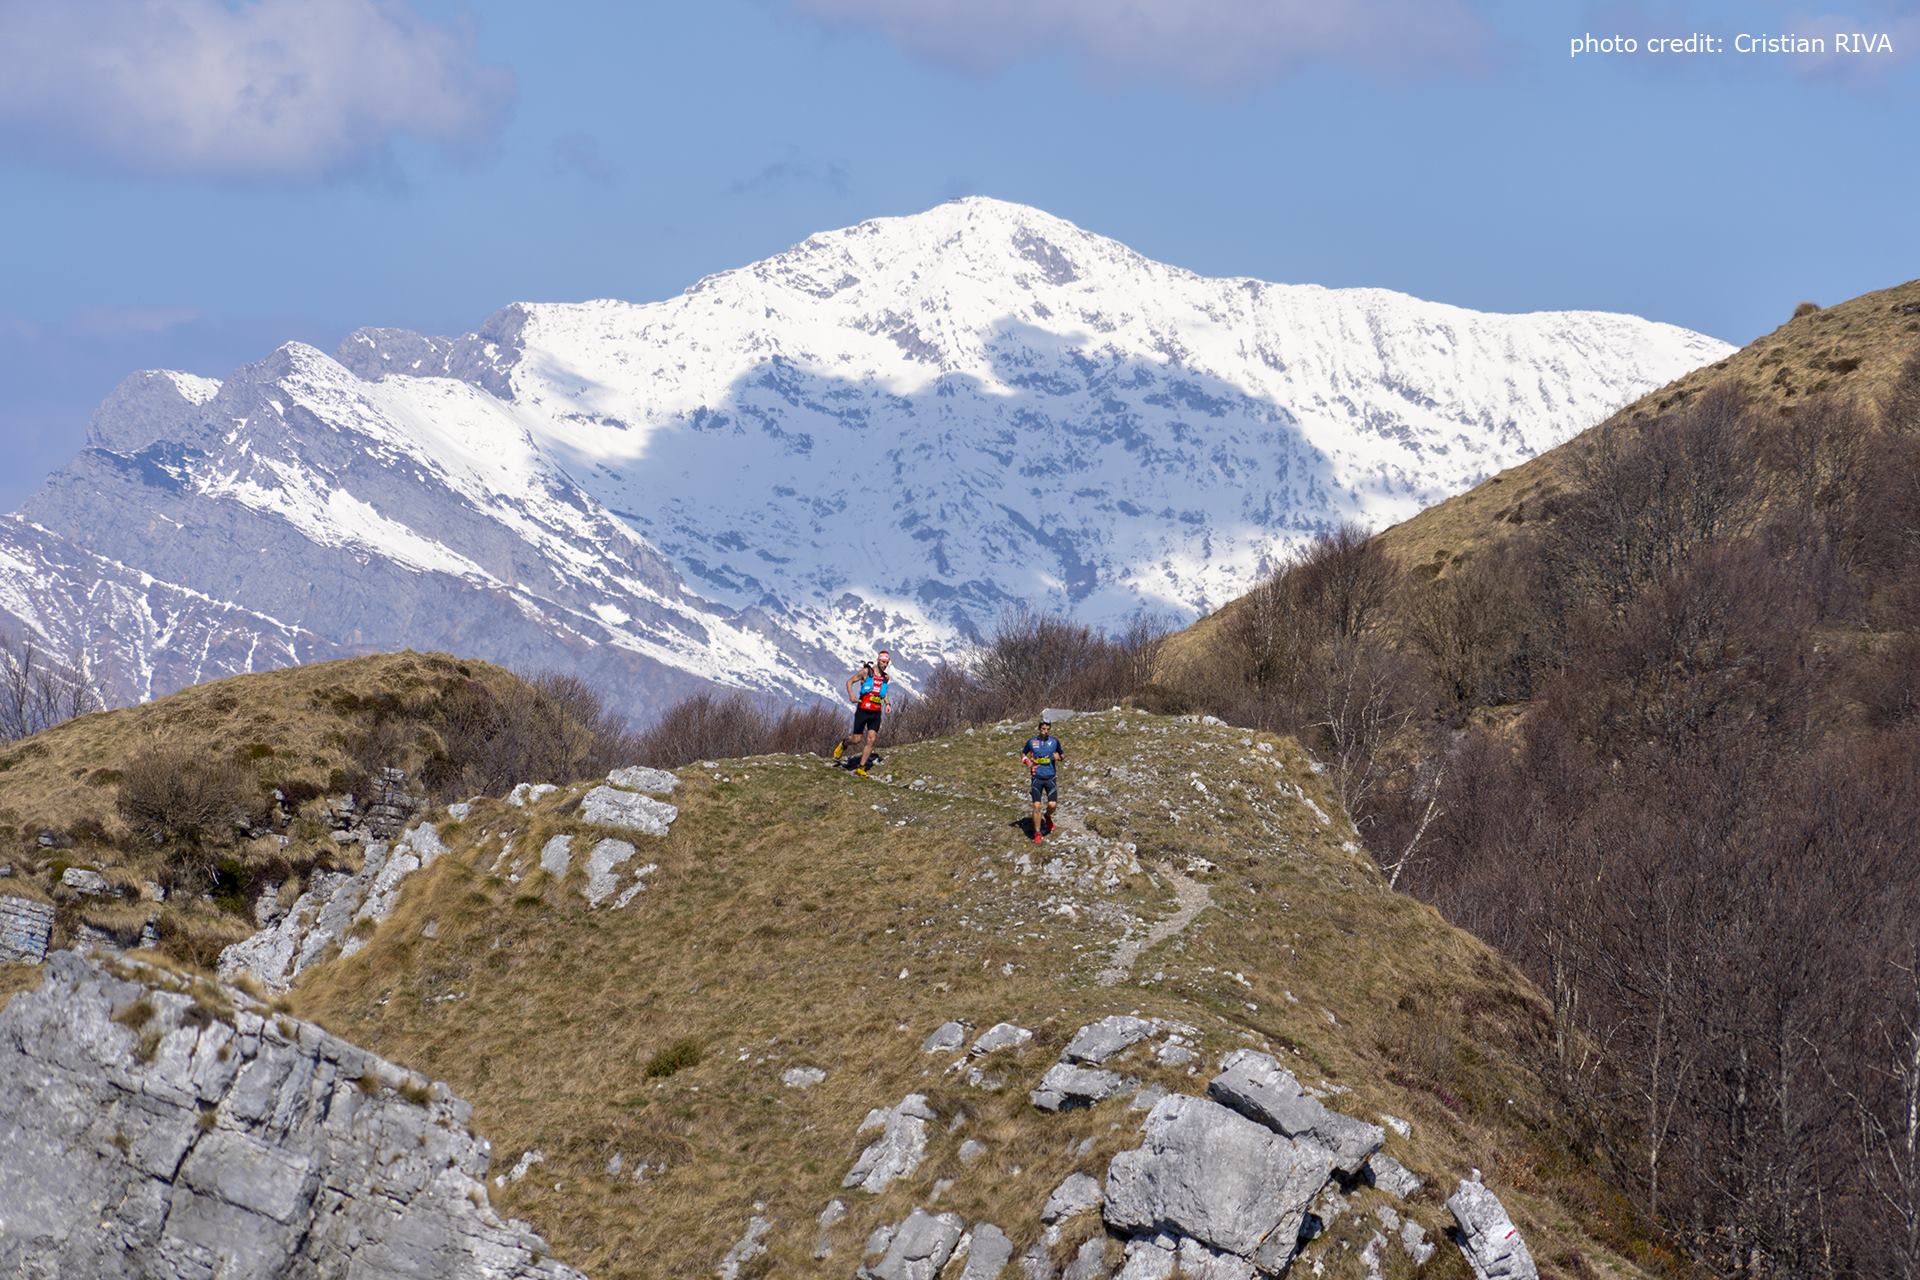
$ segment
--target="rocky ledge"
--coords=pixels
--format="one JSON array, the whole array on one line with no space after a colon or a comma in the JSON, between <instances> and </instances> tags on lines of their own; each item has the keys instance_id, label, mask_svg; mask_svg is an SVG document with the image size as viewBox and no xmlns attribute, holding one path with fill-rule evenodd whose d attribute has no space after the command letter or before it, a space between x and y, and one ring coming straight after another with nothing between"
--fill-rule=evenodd
<instances>
[{"instance_id":1,"label":"rocky ledge","mask_svg":"<svg viewBox=\"0 0 1920 1280\"><path fill-rule=\"evenodd\" d=\"M493 1214L485 1187L489 1145L468 1130L469 1108L445 1089L312 1026L275 1013L234 988L129 965L121 978L69 951L53 955L38 990L17 996L0 1013L0 1275L318 1280L322 1277L456 1276L490 1280L580 1280L579 1273L545 1257L545 1244L524 1225Z\"/></svg>"}]
</instances>

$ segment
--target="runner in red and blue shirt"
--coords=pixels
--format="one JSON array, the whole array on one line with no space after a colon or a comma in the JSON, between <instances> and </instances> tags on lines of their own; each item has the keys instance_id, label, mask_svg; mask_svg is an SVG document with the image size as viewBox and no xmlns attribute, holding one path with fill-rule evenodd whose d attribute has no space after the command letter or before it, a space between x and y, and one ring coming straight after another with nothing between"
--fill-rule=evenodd
<instances>
[{"instance_id":1,"label":"runner in red and blue shirt","mask_svg":"<svg viewBox=\"0 0 1920 1280\"><path fill-rule=\"evenodd\" d=\"M849 748L859 743L862 747L855 773L864 777L880 729L890 690L890 651L881 648L873 662L866 663L844 682L848 698L855 708L851 733L834 746L832 757L839 760Z\"/></svg>"}]
</instances>

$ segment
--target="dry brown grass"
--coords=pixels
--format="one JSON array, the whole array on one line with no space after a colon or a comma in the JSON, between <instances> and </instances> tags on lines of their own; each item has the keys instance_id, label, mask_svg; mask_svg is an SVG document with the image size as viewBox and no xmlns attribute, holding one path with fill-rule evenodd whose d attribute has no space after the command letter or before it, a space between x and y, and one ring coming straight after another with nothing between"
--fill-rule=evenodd
<instances>
[{"instance_id":1,"label":"dry brown grass","mask_svg":"<svg viewBox=\"0 0 1920 1280\"><path fill-rule=\"evenodd\" d=\"M1272 1047L1306 1079L1349 1087L1339 1105L1359 1116L1391 1111L1416 1127L1388 1148L1438 1186L1475 1165L1528 1172L1507 1202L1544 1252L1573 1248L1632 1277L1620 1254L1636 1237L1602 1212L1557 1207L1613 1205L1533 1063L1547 1024L1541 997L1485 948L1414 901L1387 892L1343 821L1324 823L1285 787L1332 805L1304 756L1286 741L1270 756L1241 747L1239 731L1111 712L1067 723L1066 811L1152 863L1207 858L1213 903L1184 934L1141 957L1129 985L1094 985L1118 932L1089 909L1100 899L1151 921L1174 910L1168 886L1142 873L1057 915L1058 885L1020 873L1018 728L931 741L890 751L891 785L856 780L809 758L765 757L686 771L673 833L640 849L660 869L626 911L586 911L575 884L533 873L515 885L498 854L508 833L527 868L552 833L574 832L576 866L592 838L559 795L531 813L487 801L458 827L453 852L418 877L364 951L314 970L293 997L298 1012L452 1087L475 1104L475 1126L494 1142L496 1172L535 1147L546 1160L495 1199L548 1236L558 1256L600 1278L709 1274L761 1201L775 1223L769 1273L847 1275L869 1230L926 1203L936 1179L955 1180L937 1207L998 1224L1023 1245L1039 1235L1038 1208L1068 1171L1102 1172L1114 1152L1137 1144L1138 1115L1120 1101L1054 1118L1032 1109L1025 1095L1077 1026L1128 1010L1186 1021L1203 1032L1195 1075L1132 1051L1114 1066L1172 1089L1198 1091L1221 1052L1246 1042ZM878 1197L838 1187L869 1136L855 1132L865 1112L922 1091L940 1114L922 1170ZM981 1064L1003 1087L974 1089L919 1042L949 1017L984 1027L1006 1018L1036 1031L1032 1046ZM831 1264L813 1262L814 1216L836 1195L848 1203ZM650 1080L646 1064L683 1041L701 1045L700 1060ZM784 1089L779 1074L796 1064L826 1068L827 1081L809 1090ZM1406 1209L1434 1232L1446 1218L1431 1190ZM969 1169L956 1154L970 1136L990 1151ZM629 1174L638 1162L667 1167L637 1184ZM1201 769L1211 796L1193 790L1189 771Z\"/></svg>"},{"instance_id":2,"label":"dry brown grass","mask_svg":"<svg viewBox=\"0 0 1920 1280\"><path fill-rule=\"evenodd\" d=\"M41 966L29 964L0 964L0 1009L4 1009L6 1005L15 995L38 988L43 974Z\"/></svg>"},{"instance_id":3,"label":"dry brown grass","mask_svg":"<svg viewBox=\"0 0 1920 1280\"><path fill-rule=\"evenodd\" d=\"M348 764L342 738L356 729L355 700L418 696L466 678L503 688L517 678L489 664L409 651L322 663L231 678L189 688L147 704L86 715L0 749L0 837L28 838L42 828L66 831L89 821L116 835L125 830L115 807L119 785L133 759L158 749L220 754L244 765L263 787L298 779L324 789L334 771Z\"/></svg>"}]
</instances>

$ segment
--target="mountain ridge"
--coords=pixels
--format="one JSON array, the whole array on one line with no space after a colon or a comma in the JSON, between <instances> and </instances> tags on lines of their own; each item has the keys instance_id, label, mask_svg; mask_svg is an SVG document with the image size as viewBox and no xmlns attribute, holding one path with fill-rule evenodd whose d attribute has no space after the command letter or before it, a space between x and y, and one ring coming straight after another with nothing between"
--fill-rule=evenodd
<instances>
[{"instance_id":1,"label":"mountain ridge","mask_svg":"<svg viewBox=\"0 0 1920 1280\"><path fill-rule=\"evenodd\" d=\"M1408 513L1551 444L1622 401L1719 352L1713 340L1655 323L1589 311L1493 317L1396 295L1195 276L1035 210L978 198L817 235L760 263L708 276L662 303L510 304L460 338L358 329L332 355L292 343L221 381L137 374L101 408L86 450L30 500L22 514L80 547L321 636L345 653L399 647L463 649L515 665L586 666L637 715L714 684L785 699L827 695L850 654L890 640L912 677L1024 604L1111 627L1144 610L1189 618L1232 596L1288 546L1335 521Z\"/></svg>"}]
</instances>

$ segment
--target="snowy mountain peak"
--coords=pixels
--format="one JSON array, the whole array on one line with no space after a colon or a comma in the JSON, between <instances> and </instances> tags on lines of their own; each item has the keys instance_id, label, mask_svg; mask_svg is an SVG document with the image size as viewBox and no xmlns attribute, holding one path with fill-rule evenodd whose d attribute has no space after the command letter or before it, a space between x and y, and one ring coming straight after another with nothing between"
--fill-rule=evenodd
<instances>
[{"instance_id":1,"label":"snowy mountain peak","mask_svg":"<svg viewBox=\"0 0 1920 1280\"><path fill-rule=\"evenodd\" d=\"M1024 205L972 197L823 234L656 303L512 304L460 338L362 328L332 356L293 342L215 385L150 374L125 383L95 417L92 449L51 480L26 513L65 547L35 554L67 564L102 555L185 592L236 603L281 630L263 652L285 654L292 634L351 648L442 647L507 662L597 672L640 712L685 689L712 682L788 696L831 689L845 660L880 636L892 640L909 679L1019 602L1110 626L1145 608L1185 619L1237 595L1288 546L1342 518L1385 525L1561 441L1626 402L1729 350L1708 337L1630 317L1594 313L1482 314L1390 293L1198 277Z\"/></svg>"}]
</instances>

